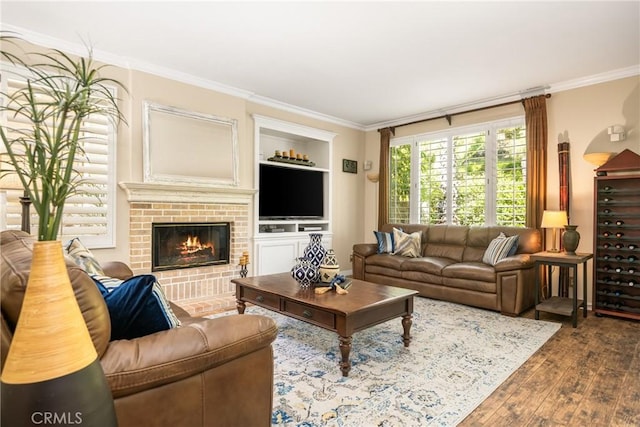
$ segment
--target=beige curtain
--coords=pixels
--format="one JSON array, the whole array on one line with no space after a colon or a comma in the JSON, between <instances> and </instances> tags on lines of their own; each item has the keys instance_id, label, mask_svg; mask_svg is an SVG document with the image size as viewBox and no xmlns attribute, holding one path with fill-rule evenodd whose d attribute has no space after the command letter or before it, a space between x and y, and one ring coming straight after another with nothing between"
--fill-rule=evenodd
<instances>
[{"instance_id":1,"label":"beige curtain","mask_svg":"<svg viewBox=\"0 0 640 427\"><path fill-rule=\"evenodd\" d=\"M383 224L389 223L389 159L390 139L394 132L393 128L385 128L380 130L380 148L379 171L379 185L378 189L379 193L378 201L378 230L380 230Z\"/></svg>"},{"instance_id":2,"label":"beige curtain","mask_svg":"<svg viewBox=\"0 0 640 427\"><path fill-rule=\"evenodd\" d=\"M543 212L546 207L547 154L547 126L546 99L545 95L523 99L525 113L527 140L527 192L526 227L540 228ZM540 266L538 272L540 279L540 297L544 300L550 295L547 285L548 280L544 273L544 266ZM546 248L544 230L542 236L542 250Z\"/></svg>"},{"instance_id":3,"label":"beige curtain","mask_svg":"<svg viewBox=\"0 0 640 427\"><path fill-rule=\"evenodd\" d=\"M546 94L534 97L523 99L526 121L527 143L527 206L526 227L540 228L543 212L546 208L547 168L547 145L548 137L546 103Z\"/></svg>"}]
</instances>

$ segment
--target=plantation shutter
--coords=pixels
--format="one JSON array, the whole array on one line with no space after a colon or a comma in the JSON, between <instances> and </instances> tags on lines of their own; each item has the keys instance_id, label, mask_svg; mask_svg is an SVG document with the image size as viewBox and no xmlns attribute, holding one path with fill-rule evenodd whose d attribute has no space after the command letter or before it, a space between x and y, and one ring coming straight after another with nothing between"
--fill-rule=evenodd
<instances>
[{"instance_id":1,"label":"plantation shutter","mask_svg":"<svg viewBox=\"0 0 640 427\"><path fill-rule=\"evenodd\" d=\"M487 197L487 158L486 154L487 148L485 139L486 131L480 131L453 137L452 152L452 213L451 224L470 225L483 225L487 219L486 205L485 201Z\"/></svg>"},{"instance_id":2,"label":"plantation shutter","mask_svg":"<svg viewBox=\"0 0 640 427\"><path fill-rule=\"evenodd\" d=\"M404 223L475 225L525 226L526 216L526 130L523 118L517 117L467 127L392 139L390 151L390 217L393 222Z\"/></svg>"},{"instance_id":3,"label":"plantation shutter","mask_svg":"<svg viewBox=\"0 0 640 427\"><path fill-rule=\"evenodd\" d=\"M93 248L114 247L115 189L115 171L114 167L115 151L115 127L108 117L101 115L88 116L82 125L80 140L82 150L76 156L74 169L82 176L82 182L78 194L71 197L65 203L61 232L58 237L62 242L78 236L86 246ZM0 203L3 209L3 229L21 229L21 208L20 199L24 192L19 189L4 189L5 194L0 197ZM3 91L11 93L26 86L26 80L17 68L3 64L2 81ZM2 118L2 126L6 129L25 127L18 119L5 114ZM31 234L36 235L38 225L36 212L31 208Z\"/></svg>"},{"instance_id":4,"label":"plantation shutter","mask_svg":"<svg viewBox=\"0 0 640 427\"><path fill-rule=\"evenodd\" d=\"M495 208L496 216L495 221L498 226L525 226L526 220L526 157L527 153L526 130L523 125L510 127L500 127L495 131L497 150L497 167Z\"/></svg>"}]
</instances>

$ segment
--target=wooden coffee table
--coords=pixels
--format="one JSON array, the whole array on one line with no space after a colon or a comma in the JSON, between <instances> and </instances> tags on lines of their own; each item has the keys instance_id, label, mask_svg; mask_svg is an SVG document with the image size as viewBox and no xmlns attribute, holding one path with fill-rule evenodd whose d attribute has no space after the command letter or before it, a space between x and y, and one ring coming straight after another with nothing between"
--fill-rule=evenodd
<instances>
[{"instance_id":1,"label":"wooden coffee table","mask_svg":"<svg viewBox=\"0 0 640 427\"><path fill-rule=\"evenodd\" d=\"M248 302L296 319L336 332L339 337L339 346L341 354L340 368L344 377L348 376L351 366L349 359L353 333L398 317L402 318L404 347L408 347L410 343L410 329L412 324L413 296L418 294L417 291L372 283L360 280L353 279L347 295L340 295L332 291L322 294L315 294L313 287L304 290L288 273L233 279L236 287L237 310L242 315Z\"/></svg>"}]
</instances>

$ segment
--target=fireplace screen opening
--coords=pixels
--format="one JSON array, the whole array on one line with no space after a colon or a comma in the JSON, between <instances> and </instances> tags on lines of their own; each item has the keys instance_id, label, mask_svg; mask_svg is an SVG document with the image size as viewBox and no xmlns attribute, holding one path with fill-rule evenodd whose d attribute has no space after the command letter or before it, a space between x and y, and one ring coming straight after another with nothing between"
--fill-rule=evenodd
<instances>
[{"instance_id":1,"label":"fireplace screen opening","mask_svg":"<svg viewBox=\"0 0 640 427\"><path fill-rule=\"evenodd\" d=\"M229 264L230 244L230 223L152 223L152 271L158 271L205 266L210 265Z\"/></svg>"}]
</instances>

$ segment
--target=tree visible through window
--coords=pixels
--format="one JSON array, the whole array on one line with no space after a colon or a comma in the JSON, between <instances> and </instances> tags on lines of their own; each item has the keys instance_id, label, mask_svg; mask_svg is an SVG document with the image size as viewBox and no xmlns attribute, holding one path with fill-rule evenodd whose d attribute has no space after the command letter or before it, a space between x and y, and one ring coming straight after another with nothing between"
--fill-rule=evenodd
<instances>
[{"instance_id":1,"label":"tree visible through window","mask_svg":"<svg viewBox=\"0 0 640 427\"><path fill-rule=\"evenodd\" d=\"M391 141L390 164L390 221L402 223L480 225L525 226L526 211L526 134L523 120L519 118L514 120L492 123L476 127L395 139Z\"/></svg>"}]
</instances>

